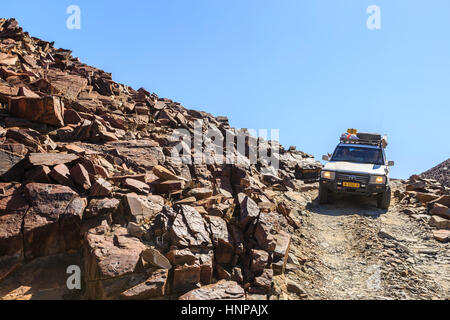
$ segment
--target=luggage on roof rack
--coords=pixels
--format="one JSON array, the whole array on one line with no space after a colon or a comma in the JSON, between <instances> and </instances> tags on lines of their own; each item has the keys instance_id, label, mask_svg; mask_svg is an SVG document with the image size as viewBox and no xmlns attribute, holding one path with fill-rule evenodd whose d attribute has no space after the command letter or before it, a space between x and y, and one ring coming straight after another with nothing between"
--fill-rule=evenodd
<instances>
[{"instance_id":1,"label":"luggage on roof rack","mask_svg":"<svg viewBox=\"0 0 450 320\"><path fill-rule=\"evenodd\" d=\"M382 136L381 134L371 133L360 133L353 129L352 129L350 133L350 128L348 132L348 133L342 135L340 139L341 143L356 144L362 144L380 146L384 148L386 148L388 144L387 140L387 136Z\"/></svg>"}]
</instances>

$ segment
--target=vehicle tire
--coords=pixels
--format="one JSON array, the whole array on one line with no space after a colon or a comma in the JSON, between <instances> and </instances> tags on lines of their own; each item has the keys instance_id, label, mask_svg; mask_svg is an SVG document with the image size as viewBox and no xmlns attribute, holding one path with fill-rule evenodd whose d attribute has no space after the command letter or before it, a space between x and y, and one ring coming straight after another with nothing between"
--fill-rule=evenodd
<instances>
[{"instance_id":1,"label":"vehicle tire","mask_svg":"<svg viewBox=\"0 0 450 320\"><path fill-rule=\"evenodd\" d=\"M329 193L328 189L322 186L320 186L319 191L319 203L322 204L327 204L329 201Z\"/></svg>"},{"instance_id":2,"label":"vehicle tire","mask_svg":"<svg viewBox=\"0 0 450 320\"><path fill-rule=\"evenodd\" d=\"M388 209L390 205L391 199L391 190L389 187L386 191L381 194L380 193L377 197L377 207L383 209Z\"/></svg>"}]
</instances>

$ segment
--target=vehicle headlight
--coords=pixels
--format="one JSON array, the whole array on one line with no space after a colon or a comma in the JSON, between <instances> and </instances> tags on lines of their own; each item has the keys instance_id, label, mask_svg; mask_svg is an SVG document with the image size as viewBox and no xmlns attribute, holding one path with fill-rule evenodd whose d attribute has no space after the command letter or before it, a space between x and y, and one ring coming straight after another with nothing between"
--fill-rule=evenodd
<instances>
[{"instance_id":1,"label":"vehicle headlight","mask_svg":"<svg viewBox=\"0 0 450 320\"><path fill-rule=\"evenodd\" d=\"M329 171L322 171L321 174L321 178L329 180L334 180L335 178L335 172Z\"/></svg>"},{"instance_id":2,"label":"vehicle headlight","mask_svg":"<svg viewBox=\"0 0 450 320\"><path fill-rule=\"evenodd\" d=\"M386 182L386 177L384 176L371 176L370 181L371 184L385 184Z\"/></svg>"}]
</instances>

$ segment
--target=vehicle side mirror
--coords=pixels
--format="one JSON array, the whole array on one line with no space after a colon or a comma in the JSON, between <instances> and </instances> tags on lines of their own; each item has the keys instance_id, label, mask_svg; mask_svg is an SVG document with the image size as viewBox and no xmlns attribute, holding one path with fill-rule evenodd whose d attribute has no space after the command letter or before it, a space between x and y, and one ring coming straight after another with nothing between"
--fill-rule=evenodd
<instances>
[{"instance_id":1,"label":"vehicle side mirror","mask_svg":"<svg viewBox=\"0 0 450 320\"><path fill-rule=\"evenodd\" d=\"M388 161L388 164L386 164L390 167L392 167L396 164L395 163L394 161Z\"/></svg>"},{"instance_id":2,"label":"vehicle side mirror","mask_svg":"<svg viewBox=\"0 0 450 320\"><path fill-rule=\"evenodd\" d=\"M322 160L327 161L329 161L329 156L327 155L323 155L322 158Z\"/></svg>"}]
</instances>

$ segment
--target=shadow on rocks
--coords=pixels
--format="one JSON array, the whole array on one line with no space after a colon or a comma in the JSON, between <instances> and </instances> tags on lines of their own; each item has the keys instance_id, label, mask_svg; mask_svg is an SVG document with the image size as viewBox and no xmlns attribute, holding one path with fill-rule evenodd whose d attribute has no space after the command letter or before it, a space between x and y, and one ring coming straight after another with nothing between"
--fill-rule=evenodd
<instances>
[{"instance_id":1,"label":"shadow on rocks","mask_svg":"<svg viewBox=\"0 0 450 320\"><path fill-rule=\"evenodd\" d=\"M379 216L388 212L389 210L377 208L376 204L376 200L374 196L368 197L357 195L334 195L332 203L328 204L319 204L318 197L309 203L308 203L306 208L311 212L322 215L331 216L339 216L352 215L369 216L377 219Z\"/></svg>"}]
</instances>

